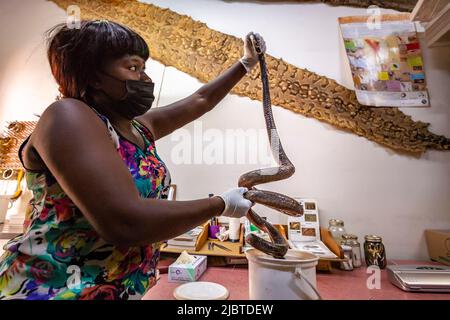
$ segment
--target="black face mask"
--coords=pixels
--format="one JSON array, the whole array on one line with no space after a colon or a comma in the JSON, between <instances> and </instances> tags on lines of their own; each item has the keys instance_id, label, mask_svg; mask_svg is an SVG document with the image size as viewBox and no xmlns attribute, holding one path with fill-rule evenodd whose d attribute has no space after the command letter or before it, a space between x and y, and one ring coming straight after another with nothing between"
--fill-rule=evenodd
<instances>
[{"instance_id":1,"label":"black face mask","mask_svg":"<svg viewBox=\"0 0 450 320\"><path fill-rule=\"evenodd\" d=\"M125 84L126 93L122 98L118 100L111 97L105 92L103 91L112 101L111 105L117 113L126 118L130 120L145 113L150 109L155 98L153 94L154 90L154 83L137 80L120 80L108 74L102 73L112 78Z\"/></svg>"}]
</instances>

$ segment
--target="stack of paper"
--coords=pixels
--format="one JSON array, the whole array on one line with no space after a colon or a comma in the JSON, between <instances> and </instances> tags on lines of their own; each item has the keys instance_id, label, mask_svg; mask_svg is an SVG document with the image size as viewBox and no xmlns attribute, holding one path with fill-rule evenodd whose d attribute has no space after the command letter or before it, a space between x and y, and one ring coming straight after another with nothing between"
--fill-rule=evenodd
<instances>
[{"instance_id":1,"label":"stack of paper","mask_svg":"<svg viewBox=\"0 0 450 320\"><path fill-rule=\"evenodd\" d=\"M197 227L167 241L167 247L170 248L195 249L195 245L198 237L204 228L200 226Z\"/></svg>"},{"instance_id":2,"label":"stack of paper","mask_svg":"<svg viewBox=\"0 0 450 320\"><path fill-rule=\"evenodd\" d=\"M320 258L326 258L333 259L338 258L333 252L329 250L327 246L321 241L320 240L317 240L313 241L289 241L292 248L311 253L319 257Z\"/></svg>"}]
</instances>

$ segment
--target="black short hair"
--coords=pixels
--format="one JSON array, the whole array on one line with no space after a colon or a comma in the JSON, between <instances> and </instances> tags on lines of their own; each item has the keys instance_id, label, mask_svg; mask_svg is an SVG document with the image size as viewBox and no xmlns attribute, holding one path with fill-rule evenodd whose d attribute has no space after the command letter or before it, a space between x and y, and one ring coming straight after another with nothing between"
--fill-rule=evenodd
<instances>
[{"instance_id":1,"label":"black short hair","mask_svg":"<svg viewBox=\"0 0 450 320\"><path fill-rule=\"evenodd\" d=\"M106 20L82 20L79 28L71 28L65 23L58 24L46 32L47 40L47 54L53 76L58 84L62 97L83 99L88 87L89 81L95 80L95 73L103 68L104 62L110 59L120 58L127 54L132 55L137 55L147 60L149 56L149 49L145 41L139 34L127 27L118 23Z\"/></svg>"}]
</instances>

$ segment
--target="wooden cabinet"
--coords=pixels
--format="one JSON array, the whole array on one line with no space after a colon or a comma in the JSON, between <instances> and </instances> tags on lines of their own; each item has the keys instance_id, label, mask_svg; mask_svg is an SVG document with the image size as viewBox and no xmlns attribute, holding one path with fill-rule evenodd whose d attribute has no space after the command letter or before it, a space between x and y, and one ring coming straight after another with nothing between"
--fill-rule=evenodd
<instances>
[{"instance_id":1,"label":"wooden cabinet","mask_svg":"<svg viewBox=\"0 0 450 320\"><path fill-rule=\"evenodd\" d=\"M428 47L439 46L450 46L450 0L419 0L411 14L411 20L421 22L425 29L425 39Z\"/></svg>"}]
</instances>

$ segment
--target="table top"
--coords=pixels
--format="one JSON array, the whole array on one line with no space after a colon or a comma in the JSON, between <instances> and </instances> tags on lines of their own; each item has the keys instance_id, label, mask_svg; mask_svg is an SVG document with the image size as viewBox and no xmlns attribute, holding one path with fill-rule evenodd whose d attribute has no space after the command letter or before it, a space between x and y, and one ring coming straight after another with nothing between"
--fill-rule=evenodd
<instances>
[{"instance_id":1,"label":"table top","mask_svg":"<svg viewBox=\"0 0 450 320\"><path fill-rule=\"evenodd\" d=\"M9 221L7 219L4 223L0 223L0 239L7 240L11 239L23 233L23 223L18 225L19 224L13 224Z\"/></svg>"},{"instance_id":2,"label":"table top","mask_svg":"<svg viewBox=\"0 0 450 320\"><path fill-rule=\"evenodd\" d=\"M381 270L381 276L380 289L369 289L366 284L368 279L373 273L366 273L366 266L350 271L346 271L335 269L328 273L317 272L317 286L318 290L324 299L345 300L450 300L450 294L440 293L415 293L403 291L389 282L386 269ZM223 285L228 289L230 294L228 300L248 300L248 269L241 266L230 266L228 267L208 267L204 274L200 277L198 281L210 281ZM161 277L156 285L146 293L143 300L171 300L175 299L173 295L174 289L182 283L168 283L167 274L161 274ZM388 264L435 264L428 261L390 260Z\"/></svg>"}]
</instances>

